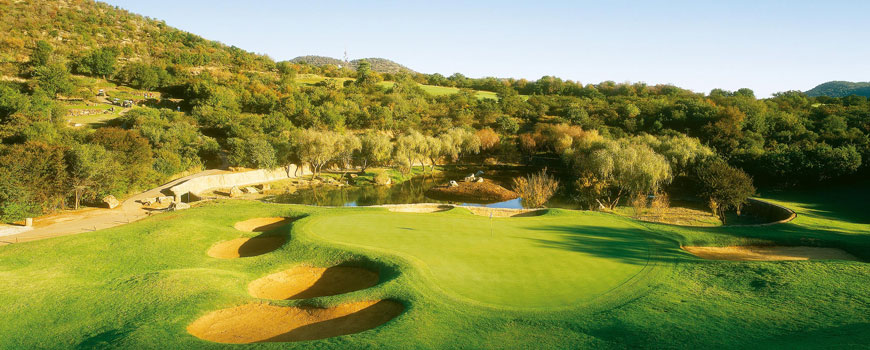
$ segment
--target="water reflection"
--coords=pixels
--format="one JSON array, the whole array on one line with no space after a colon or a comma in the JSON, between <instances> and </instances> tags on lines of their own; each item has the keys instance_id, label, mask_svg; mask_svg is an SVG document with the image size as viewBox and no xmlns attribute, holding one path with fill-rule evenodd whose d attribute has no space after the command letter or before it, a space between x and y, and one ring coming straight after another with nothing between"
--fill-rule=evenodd
<instances>
[{"instance_id":1,"label":"water reflection","mask_svg":"<svg viewBox=\"0 0 870 350\"><path fill-rule=\"evenodd\" d=\"M423 176L390 186L377 186L370 184L366 184L354 186L334 187L315 187L298 190L294 193L281 194L273 198L273 202L284 203L303 204L323 206L366 206L388 204L437 203L441 203L498 208L523 208L520 198L502 202L486 202L470 203L462 201L449 201L433 199L425 196L426 191L432 187L446 183L451 179L459 178L455 173L446 175Z\"/></svg>"}]
</instances>

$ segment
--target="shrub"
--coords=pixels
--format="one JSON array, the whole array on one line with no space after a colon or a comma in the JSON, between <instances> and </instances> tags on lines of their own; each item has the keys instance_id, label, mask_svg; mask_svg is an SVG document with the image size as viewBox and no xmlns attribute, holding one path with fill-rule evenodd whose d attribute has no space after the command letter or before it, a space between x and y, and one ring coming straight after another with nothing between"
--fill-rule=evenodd
<instances>
[{"instance_id":1,"label":"shrub","mask_svg":"<svg viewBox=\"0 0 870 350\"><path fill-rule=\"evenodd\" d=\"M513 180L513 190L519 194L525 207L535 208L541 206L551 198L555 193L560 183L552 176L546 173L546 168L539 173L533 174L528 176L515 178Z\"/></svg>"},{"instance_id":2,"label":"shrub","mask_svg":"<svg viewBox=\"0 0 870 350\"><path fill-rule=\"evenodd\" d=\"M376 173L374 177L374 182L378 185L385 185L389 184L390 180L389 176L386 172L382 171L377 173Z\"/></svg>"}]
</instances>

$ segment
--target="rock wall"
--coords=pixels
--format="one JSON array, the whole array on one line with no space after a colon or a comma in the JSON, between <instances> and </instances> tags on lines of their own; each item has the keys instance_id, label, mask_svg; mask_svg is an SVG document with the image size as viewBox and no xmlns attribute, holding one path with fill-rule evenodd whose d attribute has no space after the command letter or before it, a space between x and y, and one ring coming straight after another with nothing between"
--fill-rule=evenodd
<instances>
[{"instance_id":1,"label":"rock wall","mask_svg":"<svg viewBox=\"0 0 870 350\"><path fill-rule=\"evenodd\" d=\"M294 165L272 169L259 169L250 171L209 175L194 178L172 187L169 189L178 201L185 195L189 193L197 197L201 193L211 189L220 188L230 188L234 186L244 186L275 181L312 174L306 164L300 168Z\"/></svg>"},{"instance_id":2,"label":"rock wall","mask_svg":"<svg viewBox=\"0 0 870 350\"><path fill-rule=\"evenodd\" d=\"M734 225L737 226L759 226L776 224L790 221L796 217L796 213L790 209L779 205L758 199L750 198L747 204L742 208L742 212L764 219L765 222L761 224L749 225Z\"/></svg>"}]
</instances>

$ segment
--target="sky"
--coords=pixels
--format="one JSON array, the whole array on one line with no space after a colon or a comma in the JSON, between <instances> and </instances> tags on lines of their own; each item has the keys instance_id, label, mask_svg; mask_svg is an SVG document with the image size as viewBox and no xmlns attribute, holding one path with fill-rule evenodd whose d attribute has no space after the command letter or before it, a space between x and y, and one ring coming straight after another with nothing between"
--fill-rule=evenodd
<instances>
[{"instance_id":1,"label":"sky","mask_svg":"<svg viewBox=\"0 0 870 350\"><path fill-rule=\"evenodd\" d=\"M470 77L524 78L532 80L548 75L587 84L604 81L670 84L706 93L715 88L730 90L750 87L759 98L786 90L806 90L830 80L870 81L870 1L800 1L737 0L727 1L507 1L294 1L108 0L104 2L150 17L163 20L169 25L214 40L268 56L279 61L305 55L319 55L342 58L346 49L349 58L385 57L420 72L449 75L458 72Z\"/></svg>"}]
</instances>

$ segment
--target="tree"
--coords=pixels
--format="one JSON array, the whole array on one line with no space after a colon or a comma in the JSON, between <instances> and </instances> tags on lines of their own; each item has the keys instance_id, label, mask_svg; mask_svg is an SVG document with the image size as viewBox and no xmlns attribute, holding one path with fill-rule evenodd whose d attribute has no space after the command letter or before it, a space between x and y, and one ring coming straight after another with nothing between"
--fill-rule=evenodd
<instances>
[{"instance_id":1,"label":"tree","mask_svg":"<svg viewBox=\"0 0 870 350\"><path fill-rule=\"evenodd\" d=\"M353 134L348 133L343 135L337 135L336 150L335 148L336 159L340 168L345 171L353 164L353 157L361 148L361 143L360 138Z\"/></svg>"},{"instance_id":2,"label":"tree","mask_svg":"<svg viewBox=\"0 0 870 350\"><path fill-rule=\"evenodd\" d=\"M293 137L299 158L304 162L308 162L312 168L312 177L320 173L324 165L333 160L336 156L336 147L337 137L334 132L326 131L323 132L312 129L303 129L296 132Z\"/></svg>"},{"instance_id":3,"label":"tree","mask_svg":"<svg viewBox=\"0 0 870 350\"><path fill-rule=\"evenodd\" d=\"M700 194L703 198L707 198L711 210L719 217L724 225L726 222L725 212L733 209L739 212L742 206L746 203L747 199L755 193L755 189L752 183L751 177L741 170L736 168L732 167L723 161L717 159L706 163L699 167L697 174L697 178L700 185Z\"/></svg>"},{"instance_id":4,"label":"tree","mask_svg":"<svg viewBox=\"0 0 870 350\"><path fill-rule=\"evenodd\" d=\"M519 129L519 125L514 118L509 116L503 115L496 118L496 128L500 131L505 134L511 135L516 134Z\"/></svg>"},{"instance_id":5,"label":"tree","mask_svg":"<svg viewBox=\"0 0 870 350\"><path fill-rule=\"evenodd\" d=\"M400 163L400 167L404 173L406 168L409 172L415 162L425 156L425 155L420 152L422 148L421 145L425 145L426 141L425 137L417 131L413 131L409 133L398 137L395 144L395 157Z\"/></svg>"},{"instance_id":6,"label":"tree","mask_svg":"<svg viewBox=\"0 0 870 350\"><path fill-rule=\"evenodd\" d=\"M115 73L115 66L117 58L120 53L117 48L102 47L91 51L86 55L79 59L76 66L76 72L83 74L88 74L98 76L105 78Z\"/></svg>"},{"instance_id":7,"label":"tree","mask_svg":"<svg viewBox=\"0 0 870 350\"><path fill-rule=\"evenodd\" d=\"M388 135L375 132L368 132L360 137L360 147L357 157L361 163L361 172L364 172L369 166L380 165L388 161L393 150L393 146Z\"/></svg>"},{"instance_id":8,"label":"tree","mask_svg":"<svg viewBox=\"0 0 870 350\"><path fill-rule=\"evenodd\" d=\"M47 41L43 40L37 41L34 49L30 56L30 60L28 64L31 67L36 67L43 66L48 64L52 56L53 48Z\"/></svg>"},{"instance_id":9,"label":"tree","mask_svg":"<svg viewBox=\"0 0 870 350\"><path fill-rule=\"evenodd\" d=\"M497 145L500 140L499 135L489 128L485 128L477 131L475 135L480 141L480 147L481 151L487 151L491 149Z\"/></svg>"},{"instance_id":10,"label":"tree","mask_svg":"<svg viewBox=\"0 0 870 350\"><path fill-rule=\"evenodd\" d=\"M356 84L362 86L368 87L372 86L377 83L380 79L376 72L372 71L370 62L364 59L359 61L357 68L357 75Z\"/></svg>"},{"instance_id":11,"label":"tree","mask_svg":"<svg viewBox=\"0 0 870 350\"><path fill-rule=\"evenodd\" d=\"M35 77L39 87L52 96L55 97L60 94L67 94L71 93L74 87L71 78L71 76L67 68L63 63L58 62L54 62L46 65L37 67L34 71L34 77Z\"/></svg>"},{"instance_id":12,"label":"tree","mask_svg":"<svg viewBox=\"0 0 870 350\"><path fill-rule=\"evenodd\" d=\"M656 153L646 145L632 143L627 140L605 141L587 150L573 150L569 155L574 157L573 164L576 172L579 176L576 187L580 190L579 197L583 200L597 203L600 208L614 209L625 195L633 196L654 193L671 180L671 169L664 157Z\"/></svg>"},{"instance_id":13,"label":"tree","mask_svg":"<svg viewBox=\"0 0 870 350\"><path fill-rule=\"evenodd\" d=\"M258 137L254 138L243 139L239 138L231 138L228 140L229 152L227 158L228 162L235 165L253 168L271 169L277 165L274 148L264 139Z\"/></svg>"},{"instance_id":14,"label":"tree","mask_svg":"<svg viewBox=\"0 0 870 350\"><path fill-rule=\"evenodd\" d=\"M97 144L78 144L68 151L66 156L71 183L75 193L75 209L78 209L81 199L94 201L108 194L121 195L116 190L117 177L120 172L120 166L109 151Z\"/></svg>"}]
</instances>

